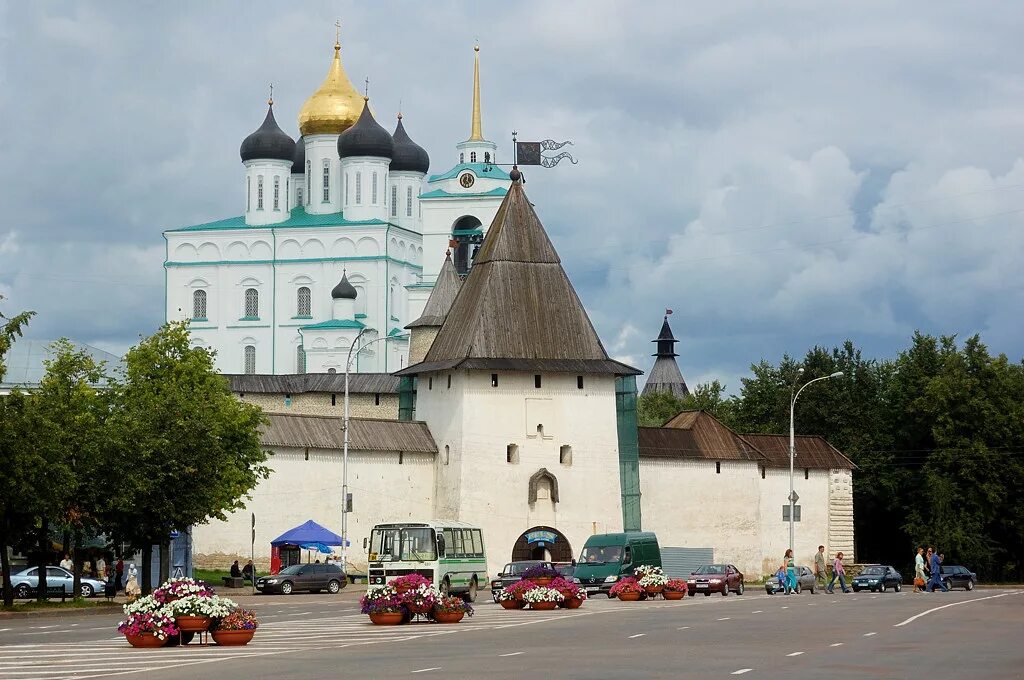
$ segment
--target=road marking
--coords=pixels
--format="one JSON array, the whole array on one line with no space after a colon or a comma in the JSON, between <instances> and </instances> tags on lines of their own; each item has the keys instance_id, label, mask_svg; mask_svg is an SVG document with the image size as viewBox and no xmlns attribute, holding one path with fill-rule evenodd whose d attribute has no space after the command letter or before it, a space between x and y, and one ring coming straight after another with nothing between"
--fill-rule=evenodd
<instances>
[{"instance_id":1,"label":"road marking","mask_svg":"<svg viewBox=\"0 0 1024 680\"><path fill-rule=\"evenodd\" d=\"M786 655L788 657L794 657L799 656L804 654L804 652L802 651L796 651L798 652L793 652Z\"/></svg>"},{"instance_id":2,"label":"road marking","mask_svg":"<svg viewBox=\"0 0 1024 680\"><path fill-rule=\"evenodd\" d=\"M442 669L442 667L430 667L432 668L427 668L415 670L411 671L411 673L419 673L433 671Z\"/></svg>"},{"instance_id":3,"label":"road marking","mask_svg":"<svg viewBox=\"0 0 1024 680\"><path fill-rule=\"evenodd\" d=\"M755 610L757 611L753 611L752 614L756 614L763 613L763 610Z\"/></svg>"},{"instance_id":4,"label":"road marking","mask_svg":"<svg viewBox=\"0 0 1024 680\"><path fill-rule=\"evenodd\" d=\"M629 636L629 639L633 639L645 636L647 634L643 633L639 633L641 634L636 634Z\"/></svg>"},{"instance_id":5,"label":"road marking","mask_svg":"<svg viewBox=\"0 0 1024 680\"><path fill-rule=\"evenodd\" d=\"M749 668L743 668L745 669L740 669L731 673L731 675L741 675L750 672L755 669Z\"/></svg>"},{"instance_id":6,"label":"road marking","mask_svg":"<svg viewBox=\"0 0 1024 680\"><path fill-rule=\"evenodd\" d=\"M510 657L520 655L521 655L525 652L520 651L518 652L508 653L504 654L500 654L499 657Z\"/></svg>"},{"instance_id":7,"label":"road marking","mask_svg":"<svg viewBox=\"0 0 1024 680\"><path fill-rule=\"evenodd\" d=\"M868 632L870 633L866 633L862 636L867 637L873 636L877 634L877 632Z\"/></svg>"},{"instance_id":8,"label":"road marking","mask_svg":"<svg viewBox=\"0 0 1024 680\"><path fill-rule=\"evenodd\" d=\"M975 598L947 604L924 611L894 625L894 627L900 627L908 624L920 618L929 614L949 607L1002 597L1013 594L1019 594L1024 591L1012 591L997 595Z\"/></svg>"},{"instance_id":9,"label":"road marking","mask_svg":"<svg viewBox=\"0 0 1024 680\"><path fill-rule=\"evenodd\" d=\"M808 603L807 606L815 606L816 603Z\"/></svg>"},{"instance_id":10,"label":"road marking","mask_svg":"<svg viewBox=\"0 0 1024 680\"><path fill-rule=\"evenodd\" d=\"M832 600L831 603L836 603L839 601L837 600Z\"/></svg>"},{"instance_id":11,"label":"road marking","mask_svg":"<svg viewBox=\"0 0 1024 680\"><path fill-rule=\"evenodd\" d=\"M677 630L685 630L690 628L690 626L685 626L677 628Z\"/></svg>"},{"instance_id":12,"label":"road marking","mask_svg":"<svg viewBox=\"0 0 1024 680\"><path fill-rule=\"evenodd\" d=\"M833 643L829 646L832 647L838 647L843 645L845 643L839 642L835 643Z\"/></svg>"},{"instance_id":13,"label":"road marking","mask_svg":"<svg viewBox=\"0 0 1024 680\"><path fill-rule=\"evenodd\" d=\"M291 613L287 615L289 616L302 616L311 614L313 612L300 612L298 613Z\"/></svg>"},{"instance_id":14,"label":"road marking","mask_svg":"<svg viewBox=\"0 0 1024 680\"><path fill-rule=\"evenodd\" d=\"M717 621L725 621L730 620L730 617L721 617L723 618L718 618Z\"/></svg>"},{"instance_id":15,"label":"road marking","mask_svg":"<svg viewBox=\"0 0 1024 680\"><path fill-rule=\"evenodd\" d=\"M787 609L790 607L786 606L782 606L781 609Z\"/></svg>"}]
</instances>

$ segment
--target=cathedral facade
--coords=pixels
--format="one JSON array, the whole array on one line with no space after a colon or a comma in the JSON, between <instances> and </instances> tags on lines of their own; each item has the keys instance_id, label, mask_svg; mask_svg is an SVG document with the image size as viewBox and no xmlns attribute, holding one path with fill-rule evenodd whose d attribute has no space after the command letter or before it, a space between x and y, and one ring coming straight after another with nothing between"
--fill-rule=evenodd
<instances>
[{"instance_id":1,"label":"cathedral facade","mask_svg":"<svg viewBox=\"0 0 1024 680\"><path fill-rule=\"evenodd\" d=\"M193 343L215 350L218 370L231 374L343 373L349 349L358 336L361 344L388 339L359 352L351 370L362 372L392 372L408 365L409 341L404 326L420 315L450 247L460 274L467 273L487 228L508 189L510 176L497 165L497 145L482 136L478 47L474 57L471 127L469 138L457 144L445 170L430 175L430 156L408 135L401 113L390 133L374 119L368 98L356 92L341 63L341 44L336 42L326 79L299 109L297 142L279 126L271 99L262 125L241 142L240 204L244 209L239 216L165 231L166 320L190 320Z\"/></svg>"}]
</instances>

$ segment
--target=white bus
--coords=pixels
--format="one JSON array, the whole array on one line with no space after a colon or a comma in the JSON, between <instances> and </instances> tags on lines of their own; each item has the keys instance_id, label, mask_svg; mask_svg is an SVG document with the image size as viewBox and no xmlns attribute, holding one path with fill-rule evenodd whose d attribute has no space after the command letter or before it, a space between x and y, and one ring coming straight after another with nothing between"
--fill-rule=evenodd
<instances>
[{"instance_id":1,"label":"white bus","mask_svg":"<svg viewBox=\"0 0 1024 680\"><path fill-rule=\"evenodd\" d=\"M430 521L426 522L403 522L380 524L373 527L368 548L368 584L383 585L395 577L415 573L430 579L442 593L462 594L468 601L475 601L479 587L488 583L484 542L481 528L466 523L454 521Z\"/></svg>"}]
</instances>

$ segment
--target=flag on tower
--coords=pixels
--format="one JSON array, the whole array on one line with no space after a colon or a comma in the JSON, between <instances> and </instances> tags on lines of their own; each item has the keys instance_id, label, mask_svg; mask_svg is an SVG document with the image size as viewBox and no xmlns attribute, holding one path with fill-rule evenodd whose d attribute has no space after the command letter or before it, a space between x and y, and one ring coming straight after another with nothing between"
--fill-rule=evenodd
<instances>
[{"instance_id":1,"label":"flag on tower","mask_svg":"<svg viewBox=\"0 0 1024 680\"><path fill-rule=\"evenodd\" d=\"M572 141L556 142L552 140L544 140L537 142L526 142L514 141L516 150L516 164L521 166L526 165L537 165L548 168L554 167L563 159L569 159L574 165L579 162L567 152L562 152L552 156L544 156L543 151L553 151L568 145L572 145Z\"/></svg>"}]
</instances>

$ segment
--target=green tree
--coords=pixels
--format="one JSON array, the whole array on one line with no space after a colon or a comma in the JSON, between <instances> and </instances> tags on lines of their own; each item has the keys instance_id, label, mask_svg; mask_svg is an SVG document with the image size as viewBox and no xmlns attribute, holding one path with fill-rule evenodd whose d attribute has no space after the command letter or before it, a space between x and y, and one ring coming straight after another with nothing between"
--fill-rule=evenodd
<instances>
[{"instance_id":1,"label":"green tree","mask_svg":"<svg viewBox=\"0 0 1024 680\"><path fill-rule=\"evenodd\" d=\"M121 479L127 500L112 507L107 518L114 534L143 549L143 588L147 593L152 584L150 570L150 546L160 545L164 572L170 531L203 523L212 518L224 519L228 512L244 507L243 499L270 472L265 463L267 455L260 445L259 428L264 419L260 408L236 400L226 379L215 372L212 355L202 347L190 347L186 323L169 323L131 349L125 357L124 375L114 380L111 393L112 409L106 432L116 451L132 463Z\"/></svg>"},{"instance_id":2,"label":"green tree","mask_svg":"<svg viewBox=\"0 0 1024 680\"><path fill-rule=\"evenodd\" d=\"M706 411L723 420L732 420L733 400L725 397L725 387L717 379L709 383L698 384L692 392L685 397L679 398L669 392L656 392L639 396L638 401L638 425L646 427L659 427L683 410L699 410Z\"/></svg>"}]
</instances>

